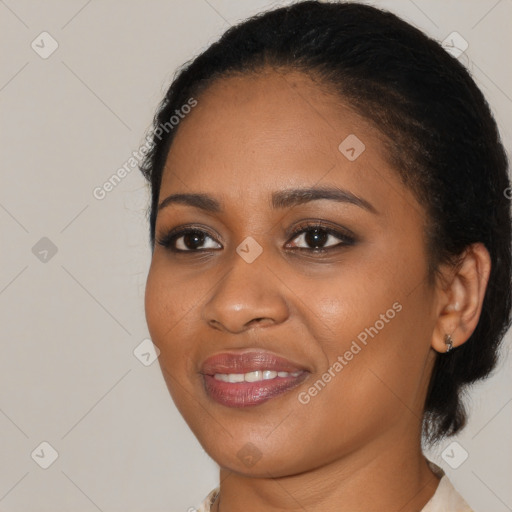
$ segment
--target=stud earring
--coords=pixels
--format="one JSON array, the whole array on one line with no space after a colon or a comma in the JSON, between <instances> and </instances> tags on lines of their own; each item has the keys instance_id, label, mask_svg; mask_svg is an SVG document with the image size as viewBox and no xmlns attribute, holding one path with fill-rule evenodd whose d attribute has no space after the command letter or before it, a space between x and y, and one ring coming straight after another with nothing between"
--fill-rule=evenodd
<instances>
[{"instance_id":1,"label":"stud earring","mask_svg":"<svg viewBox=\"0 0 512 512\"><path fill-rule=\"evenodd\" d=\"M452 335L446 334L444 340L445 343L447 348L446 349L446 353L450 352L453 348L453 340L451 336Z\"/></svg>"}]
</instances>

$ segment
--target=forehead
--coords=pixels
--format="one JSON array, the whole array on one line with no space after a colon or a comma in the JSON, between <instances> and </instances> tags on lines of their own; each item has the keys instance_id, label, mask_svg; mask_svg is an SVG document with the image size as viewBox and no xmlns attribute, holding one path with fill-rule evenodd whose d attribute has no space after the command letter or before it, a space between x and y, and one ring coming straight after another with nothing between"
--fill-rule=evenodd
<instances>
[{"instance_id":1,"label":"forehead","mask_svg":"<svg viewBox=\"0 0 512 512\"><path fill-rule=\"evenodd\" d=\"M172 192L204 192L241 197L251 197L261 199L271 191L297 186L312 186L326 181L372 196L371 188L379 187L390 180L397 180L396 172L389 167L382 135L372 123L357 114L336 94L321 86L305 74L267 70L257 74L234 76L217 80L197 97L197 106L180 123L165 165L160 197ZM356 159L347 159L346 146L352 146L359 155Z\"/></svg>"},{"instance_id":2,"label":"forehead","mask_svg":"<svg viewBox=\"0 0 512 512\"><path fill-rule=\"evenodd\" d=\"M215 154L228 153L234 156L239 152L247 156L246 150L251 149L255 153L268 153L274 150L286 155L299 152L304 156L323 152L335 155L344 133L363 132L374 137L377 133L371 124L345 106L339 96L312 81L309 77L298 72L266 71L245 75L239 75L217 80L198 97L198 104L190 114L178 127L170 157L185 144L185 152L191 147L215 148ZM201 154L187 156L201 158Z\"/></svg>"}]
</instances>

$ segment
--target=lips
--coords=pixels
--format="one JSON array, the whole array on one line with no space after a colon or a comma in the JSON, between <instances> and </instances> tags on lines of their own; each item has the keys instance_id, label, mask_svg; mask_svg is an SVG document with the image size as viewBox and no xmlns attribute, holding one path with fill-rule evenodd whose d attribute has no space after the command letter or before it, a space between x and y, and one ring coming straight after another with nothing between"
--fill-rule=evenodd
<instances>
[{"instance_id":1,"label":"lips","mask_svg":"<svg viewBox=\"0 0 512 512\"><path fill-rule=\"evenodd\" d=\"M283 394L296 387L306 378L309 373L306 368L269 352L261 351L250 351L241 353L226 353L218 354L207 359L203 364L200 372L203 376L205 389L210 398L225 406L238 408L258 405Z\"/></svg>"}]
</instances>

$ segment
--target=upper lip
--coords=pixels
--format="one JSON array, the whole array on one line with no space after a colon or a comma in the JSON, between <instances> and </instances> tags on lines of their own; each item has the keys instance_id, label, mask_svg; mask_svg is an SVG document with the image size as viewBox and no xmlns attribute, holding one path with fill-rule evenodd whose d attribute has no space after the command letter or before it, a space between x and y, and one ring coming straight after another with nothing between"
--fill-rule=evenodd
<instances>
[{"instance_id":1,"label":"upper lip","mask_svg":"<svg viewBox=\"0 0 512 512\"><path fill-rule=\"evenodd\" d=\"M213 375L217 373L247 373L260 370L282 371L292 373L300 371L307 371L305 367L268 351L254 350L242 352L224 352L208 357L201 366L201 373L205 375Z\"/></svg>"}]
</instances>

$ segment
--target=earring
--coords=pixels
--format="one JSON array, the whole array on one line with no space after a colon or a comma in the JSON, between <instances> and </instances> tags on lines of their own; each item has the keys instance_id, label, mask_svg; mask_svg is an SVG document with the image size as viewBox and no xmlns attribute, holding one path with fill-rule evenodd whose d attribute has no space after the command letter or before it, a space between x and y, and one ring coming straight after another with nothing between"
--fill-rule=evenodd
<instances>
[{"instance_id":1,"label":"earring","mask_svg":"<svg viewBox=\"0 0 512 512\"><path fill-rule=\"evenodd\" d=\"M444 340L445 343L447 348L446 349L446 353L450 352L453 348L453 340L450 334L446 334Z\"/></svg>"}]
</instances>

